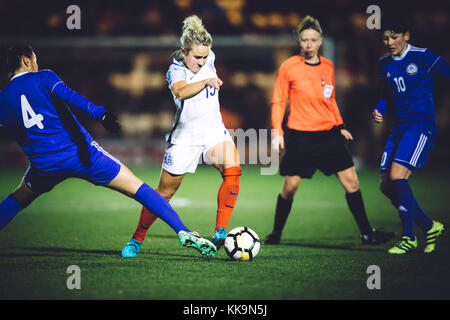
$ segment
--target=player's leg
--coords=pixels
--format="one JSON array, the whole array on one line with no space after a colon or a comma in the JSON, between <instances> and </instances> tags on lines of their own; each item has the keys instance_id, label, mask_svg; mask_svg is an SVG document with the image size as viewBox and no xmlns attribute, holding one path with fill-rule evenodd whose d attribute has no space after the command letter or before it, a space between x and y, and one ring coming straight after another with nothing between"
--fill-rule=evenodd
<instances>
[{"instance_id":1,"label":"player's leg","mask_svg":"<svg viewBox=\"0 0 450 320\"><path fill-rule=\"evenodd\" d=\"M265 241L265 244L278 244L281 239L281 235L292 207L294 197L297 191L300 184L301 178L300 176L294 176L286 175L284 179L283 186L282 190L277 199L275 212L274 225L272 233L268 235Z\"/></svg>"},{"instance_id":2,"label":"player's leg","mask_svg":"<svg viewBox=\"0 0 450 320\"><path fill-rule=\"evenodd\" d=\"M96 143L92 142L89 150L91 163L89 169L83 166L73 165L69 167L73 169L72 175L89 181L97 185L105 186L118 191L136 200L149 210L156 214L166 222L177 233L181 244L185 246L194 248L204 255L214 255L217 251L216 247L209 241L199 237L197 233L190 232L180 219L178 215L164 198L137 177L124 165L119 161L110 155Z\"/></svg>"},{"instance_id":3,"label":"player's leg","mask_svg":"<svg viewBox=\"0 0 450 320\"><path fill-rule=\"evenodd\" d=\"M291 210L292 205L294 197L299 187L301 180L301 176L285 176L282 190L278 197L276 206L276 210L274 228L274 232L281 234L282 230L284 227L288 216Z\"/></svg>"},{"instance_id":4,"label":"player's leg","mask_svg":"<svg viewBox=\"0 0 450 320\"><path fill-rule=\"evenodd\" d=\"M163 219L177 234L181 231L189 231L189 229L183 224L178 215L164 198L140 179L135 176L126 166L122 164L118 175L108 184L106 186L122 193L136 200L150 211L155 213L159 217Z\"/></svg>"},{"instance_id":5,"label":"player's leg","mask_svg":"<svg viewBox=\"0 0 450 320\"><path fill-rule=\"evenodd\" d=\"M176 232L182 245L194 248L202 254L209 256L213 255L218 251L212 243L205 239L199 237L198 234L191 232L183 223L176 212L172 208L166 199L134 175L126 166L122 164L119 172L115 178L109 183L106 186L122 193L136 200L150 211L152 212L162 219Z\"/></svg>"},{"instance_id":6,"label":"player's leg","mask_svg":"<svg viewBox=\"0 0 450 320\"><path fill-rule=\"evenodd\" d=\"M380 191L388 198L389 198L393 206L398 210L399 205L396 193L393 182L391 181L390 174L390 170L389 172L385 172L380 175ZM415 209L414 220L424 232L430 229L430 220L426 216L426 215L420 207L414 198L414 205Z\"/></svg>"},{"instance_id":7,"label":"player's leg","mask_svg":"<svg viewBox=\"0 0 450 320\"><path fill-rule=\"evenodd\" d=\"M361 192L359 188L359 183L355 168L354 166L353 166L344 170L337 172L336 175L340 183L346 192L345 196L347 204L358 226L363 241L369 238L372 232L372 228L368 220L367 214Z\"/></svg>"},{"instance_id":8,"label":"player's leg","mask_svg":"<svg viewBox=\"0 0 450 320\"><path fill-rule=\"evenodd\" d=\"M379 185L380 190L391 202L393 206L397 209L398 207L398 200L396 199L396 195L392 182L390 178L390 172L388 171L389 172L384 172L380 174L380 187Z\"/></svg>"},{"instance_id":9,"label":"player's leg","mask_svg":"<svg viewBox=\"0 0 450 320\"><path fill-rule=\"evenodd\" d=\"M400 138L398 135L390 135L387 141L383 155L382 155L380 171L380 190L391 202L394 207L398 210L399 208L399 203L398 194L391 178L391 166L394 164L395 175L404 175L403 170L396 170L396 165L393 162L399 146ZM412 240L408 237L401 236L395 246L389 249L388 252L392 254L402 254L414 249L417 247L417 242Z\"/></svg>"},{"instance_id":10,"label":"player's leg","mask_svg":"<svg viewBox=\"0 0 450 320\"><path fill-rule=\"evenodd\" d=\"M395 191L398 202L398 209L402 224L403 232L401 238L408 237L410 241L402 241L407 243L410 242L414 243L414 247L417 247L417 241L414 232L414 223L415 221L425 234L425 253L430 253L434 251L436 241L444 229L444 227L440 222L434 221L427 216L418 204L414 196L411 188L408 179L412 173L411 170L398 163L393 163L390 175L391 182ZM397 246L391 249L389 253L405 253L402 247L398 251L398 243Z\"/></svg>"},{"instance_id":11,"label":"player's leg","mask_svg":"<svg viewBox=\"0 0 450 320\"><path fill-rule=\"evenodd\" d=\"M423 167L433 144L433 137L420 132L406 132L402 137L399 146L392 163L389 176L390 181L394 193L393 202L395 201L402 223L403 232L401 241L394 247L389 250L390 253L401 254L405 253L417 247L417 241L414 232L414 222L416 222L423 231L426 238L426 245L425 252L428 253L434 251L435 243L436 238L443 232L443 225L430 219L423 211L418 204L414 196L408 180L414 170ZM401 244L406 242L406 246Z\"/></svg>"},{"instance_id":12,"label":"player's leg","mask_svg":"<svg viewBox=\"0 0 450 320\"><path fill-rule=\"evenodd\" d=\"M0 231L22 210L28 206L31 202L35 200L39 195L30 190L26 185L23 178L20 185L6 198L0 203Z\"/></svg>"},{"instance_id":13,"label":"player's leg","mask_svg":"<svg viewBox=\"0 0 450 320\"><path fill-rule=\"evenodd\" d=\"M43 193L50 191L53 187L66 178L63 174L43 175L40 172L30 165L27 169L21 182L11 195L10 195L0 203L0 230L6 226L19 212L28 206L38 197Z\"/></svg>"},{"instance_id":14,"label":"player's leg","mask_svg":"<svg viewBox=\"0 0 450 320\"><path fill-rule=\"evenodd\" d=\"M398 209L398 201L396 198L396 194L391 181L390 176L390 168L395 154L397 150L400 137L397 135L393 135L391 134L388 138L385 147L384 151L381 158L380 169L380 183L379 187L381 192L389 199L394 207Z\"/></svg>"},{"instance_id":15,"label":"player's leg","mask_svg":"<svg viewBox=\"0 0 450 320\"><path fill-rule=\"evenodd\" d=\"M392 163L392 164L389 176L393 189L395 193L395 199L397 200L398 208L403 227L403 236L408 236L413 241L415 240L414 229L414 198L412 194L412 191L409 185L408 179L411 175L412 171L406 167L400 164L396 163Z\"/></svg>"},{"instance_id":16,"label":"player's leg","mask_svg":"<svg viewBox=\"0 0 450 320\"><path fill-rule=\"evenodd\" d=\"M168 144L166 148L162 165L162 169L158 187L157 187L156 191L168 201L170 201L172 197L178 189L186 172L195 172L201 151L201 147L197 146L191 146ZM146 208L142 207L141 209L139 222L137 227L129 242L124 248L121 255L128 257L135 257L138 253L143 242L150 227L156 220L157 216Z\"/></svg>"},{"instance_id":17,"label":"player's leg","mask_svg":"<svg viewBox=\"0 0 450 320\"><path fill-rule=\"evenodd\" d=\"M195 172L202 149L202 146L193 146L169 144L166 148L162 165L162 170L159 185L156 191L168 201L169 201L178 189L183 179L184 175L188 172ZM147 208L143 207L141 210L140 220L135 232L122 252L123 256L130 257L136 256L145 238L147 232L149 228L157 218L157 216ZM131 248L127 254L127 250L128 245Z\"/></svg>"},{"instance_id":18,"label":"player's leg","mask_svg":"<svg viewBox=\"0 0 450 320\"><path fill-rule=\"evenodd\" d=\"M384 243L394 238L395 234L390 232L386 232L373 229L369 223L363 199L359 186L359 182L354 165L350 168L340 171L336 175L340 183L346 191L345 197L349 209L353 215L359 229L361 236L362 243L372 245Z\"/></svg>"},{"instance_id":19,"label":"player's leg","mask_svg":"<svg viewBox=\"0 0 450 320\"><path fill-rule=\"evenodd\" d=\"M394 199L397 203L403 231L400 239L396 244L396 245L387 251L391 254L403 254L417 248L417 240L414 234L414 200L411 189L407 180L412 172L406 167L397 163L392 163L389 175L393 190L395 194Z\"/></svg>"},{"instance_id":20,"label":"player's leg","mask_svg":"<svg viewBox=\"0 0 450 320\"><path fill-rule=\"evenodd\" d=\"M433 135L419 131L408 131L401 136L395 155L392 160L389 177L394 193L394 199L397 203L397 207L402 221L403 229L403 235L411 237L412 241L415 238L413 229L414 221L416 221L420 228L425 232L432 227L432 220L428 218L421 208L419 207L411 189L408 180L412 173L415 169L423 167L432 148L434 139Z\"/></svg>"},{"instance_id":21,"label":"player's leg","mask_svg":"<svg viewBox=\"0 0 450 320\"><path fill-rule=\"evenodd\" d=\"M394 233L387 233L373 229L368 220L367 214L359 184L359 182L353 160L347 145L346 141L339 130L331 130L327 136L325 136L322 142L324 146L320 158L318 169L327 175L335 174L338 180L345 191L345 197L348 207L354 218L360 232L362 243L371 245L384 243L394 237Z\"/></svg>"},{"instance_id":22,"label":"player's leg","mask_svg":"<svg viewBox=\"0 0 450 320\"><path fill-rule=\"evenodd\" d=\"M419 205L416 200L410 187L408 179L412 173L411 170L398 163L393 163L391 171L389 175L389 187L395 195L393 198L396 204L396 208L399 210L403 210L409 206L413 207L412 208L413 214L413 219L424 232L426 232L431 229L433 222L424 212ZM403 205L402 209L399 207ZM408 225L411 223L408 221ZM407 228L410 230L410 227Z\"/></svg>"},{"instance_id":23,"label":"player's leg","mask_svg":"<svg viewBox=\"0 0 450 320\"><path fill-rule=\"evenodd\" d=\"M280 175L284 177L282 192L278 194L276 203L273 229L271 234L268 235L264 244L276 244L280 243L282 232L292 207L294 197L302 179L311 179L317 169L318 155L317 147L320 143L314 133L309 134L289 129L287 129L285 135L285 152L280 164Z\"/></svg>"},{"instance_id":24,"label":"player's leg","mask_svg":"<svg viewBox=\"0 0 450 320\"><path fill-rule=\"evenodd\" d=\"M164 169L162 169L160 178L158 186L155 190L163 197L169 202L180 186L183 179L184 175L175 175L170 173ZM159 217L144 207L142 207L139 220L138 225L132 237L132 238L141 243L143 242L146 236L147 232L150 227L156 220Z\"/></svg>"},{"instance_id":25,"label":"player's leg","mask_svg":"<svg viewBox=\"0 0 450 320\"><path fill-rule=\"evenodd\" d=\"M214 167L218 170L221 175L223 180L221 185L219 188L217 198L217 208L216 223L214 233L212 240L217 246L222 246L227 234L226 231L228 223L232 215L239 193L241 170L238 152L233 142L229 140L220 142L207 150L205 157L207 161L211 162Z\"/></svg>"},{"instance_id":26,"label":"player's leg","mask_svg":"<svg viewBox=\"0 0 450 320\"><path fill-rule=\"evenodd\" d=\"M401 135L397 134L391 134L388 138L385 147L381 160L380 167L380 183L379 187L381 192L390 200L393 206L397 209L399 208L399 201L397 192L391 179L391 168L396 154L397 154L401 139ZM402 236L395 246L387 251L390 253L405 253L417 247L417 243L413 241L408 237L405 238ZM399 174L402 172L398 172Z\"/></svg>"},{"instance_id":27,"label":"player's leg","mask_svg":"<svg viewBox=\"0 0 450 320\"><path fill-rule=\"evenodd\" d=\"M150 211L144 206L141 208L140 217L136 229L128 243L125 246L122 251L122 257L135 257L137 256L144 241L146 236L147 232L153 223L157 220L158 216ZM155 191L159 193L162 196L169 202L176 191L180 185L184 175L174 175L168 172L164 169L162 169L159 183L158 187Z\"/></svg>"}]
</instances>

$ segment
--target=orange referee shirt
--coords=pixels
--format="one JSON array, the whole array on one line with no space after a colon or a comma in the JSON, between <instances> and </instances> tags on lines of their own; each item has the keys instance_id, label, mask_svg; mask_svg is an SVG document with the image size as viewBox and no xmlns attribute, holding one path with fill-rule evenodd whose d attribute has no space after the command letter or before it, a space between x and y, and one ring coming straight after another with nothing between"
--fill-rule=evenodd
<instances>
[{"instance_id":1,"label":"orange referee shirt","mask_svg":"<svg viewBox=\"0 0 450 320\"><path fill-rule=\"evenodd\" d=\"M320 63L316 65L311 65L306 63L303 57L296 55L286 60L280 67L273 93L272 103L271 120L273 129L279 129L283 135L282 124L285 112L286 104L289 98L289 104L290 112L287 123L288 128L301 131L324 131L329 130L344 123L335 100L335 91L334 68L333 63L324 57L320 57Z\"/></svg>"}]
</instances>

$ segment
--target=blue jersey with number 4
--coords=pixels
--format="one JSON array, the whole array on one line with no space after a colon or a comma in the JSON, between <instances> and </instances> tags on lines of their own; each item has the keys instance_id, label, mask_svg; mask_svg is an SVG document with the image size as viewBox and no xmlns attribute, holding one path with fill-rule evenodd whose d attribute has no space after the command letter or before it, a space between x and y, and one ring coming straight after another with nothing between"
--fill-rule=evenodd
<instances>
[{"instance_id":1,"label":"blue jersey with number 4","mask_svg":"<svg viewBox=\"0 0 450 320\"><path fill-rule=\"evenodd\" d=\"M89 133L85 130L66 106L57 106L52 99L56 97L88 114L91 118L99 120L106 110L102 107L97 106L66 86L62 80L51 70L43 70L38 72L30 72L18 74L12 78L8 85L0 92L0 122L19 144L26 154L32 166L38 169L47 169L59 162L74 156L78 151L79 144L82 143L90 145L93 140Z\"/></svg>"},{"instance_id":2,"label":"blue jersey with number 4","mask_svg":"<svg viewBox=\"0 0 450 320\"><path fill-rule=\"evenodd\" d=\"M434 101L433 78L438 75L450 76L450 65L441 57L427 49L415 47L408 44L407 50L400 56L394 56L387 54L379 60L380 73L379 77L382 82L382 96L380 101L375 107L380 113L384 114L387 110L387 105L395 107L395 115L393 127L391 132L395 134L413 130L421 130L434 133L436 129L434 105Z\"/></svg>"}]
</instances>

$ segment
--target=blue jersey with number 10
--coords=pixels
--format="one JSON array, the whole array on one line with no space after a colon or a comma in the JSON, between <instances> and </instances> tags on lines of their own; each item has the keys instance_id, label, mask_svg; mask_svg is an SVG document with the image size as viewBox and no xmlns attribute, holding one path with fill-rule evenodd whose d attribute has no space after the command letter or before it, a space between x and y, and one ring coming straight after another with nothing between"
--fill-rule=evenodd
<instances>
[{"instance_id":1,"label":"blue jersey with number 10","mask_svg":"<svg viewBox=\"0 0 450 320\"><path fill-rule=\"evenodd\" d=\"M424 130L434 133L436 129L434 105L434 101L433 78L438 75L450 76L450 66L444 59L427 49L415 47L408 44L407 50L400 56L394 56L387 54L380 59L379 63L380 69L380 73L379 77L382 82L382 96L380 101L375 108L382 114L386 112L388 104L395 107L395 115L392 133L401 133L413 130Z\"/></svg>"},{"instance_id":2,"label":"blue jersey with number 10","mask_svg":"<svg viewBox=\"0 0 450 320\"><path fill-rule=\"evenodd\" d=\"M102 107L97 106L66 86L62 80L51 70L41 70L43 71L18 74L12 78L10 82L0 93L0 123L15 139L24 151L33 167L43 170L51 168L54 164L77 155L79 144L81 143L90 145L93 140L89 133L85 130L66 106L58 107L54 104L52 97L56 97L85 112L93 119L99 120L106 110Z\"/></svg>"}]
</instances>

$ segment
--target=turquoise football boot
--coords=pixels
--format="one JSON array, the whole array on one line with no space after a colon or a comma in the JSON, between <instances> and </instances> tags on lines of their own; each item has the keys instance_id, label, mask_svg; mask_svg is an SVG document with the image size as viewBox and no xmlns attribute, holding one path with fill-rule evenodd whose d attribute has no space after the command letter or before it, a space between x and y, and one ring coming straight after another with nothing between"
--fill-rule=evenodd
<instances>
[{"instance_id":1,"label":"turquoise football boot","mask_svg":"<svg viewBox=\"0 0 450 320\"><path fill-rule=\"evenodd\" d=\"M181 245L188 247L193 248L202 254L202 255L210 257L215 255L217 252L217 248L213 243L206 239L200 237L197 232L191 232L181 231L177 234Z\"/></svg>"},{"instance_id":2,"label":"turquoise football boot","mask_svg":"<svg viewBox=\"0 0 450 320\"><path fill-rule=\"evenodd\" d=\"M138 254L142 245L142 243L132 238L130 240L125 246L122 251L122 257L136 257Z\"/></svg>"},{"instance_id":3,"label":"turquoise football boot","mask_svg":"<svg viewBox=\"0 0 450 320\"><path fill-rule=\"evenodd\" d=\"M226 228L221 227L215 231L211 241L212 241L217 248L218 249L224 245L225 238L227 237L227 233L225 229Z\"/></svg>"}]
</instances>

